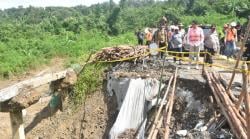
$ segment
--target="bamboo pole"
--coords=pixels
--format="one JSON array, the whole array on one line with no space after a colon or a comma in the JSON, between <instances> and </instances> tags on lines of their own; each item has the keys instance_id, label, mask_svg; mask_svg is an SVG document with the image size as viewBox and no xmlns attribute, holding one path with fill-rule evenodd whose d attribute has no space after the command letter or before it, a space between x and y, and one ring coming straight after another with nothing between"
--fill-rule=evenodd
<instances>
[{"instance_id":1,"label":"bamboo pole","mask_svg":"<svg viewBox=\"0 0 250 139\"><path fill-rule=\"evenodd\" d=\"M235 126L235 121L234 123L231 117L230 112L228 112L228 111L223 105L223 104L220 99L217 92L218 92L218 88L214 88L216 87L212 84L215 84L213 83L211 78L207 71L206 71L204 72L207 78L208 82L209 85L212 91L212 93L213 93L217 103L219 106L223 114L226 118L233 132L236 136L237 138L241 138L242 136L242 134L238 132L240 131L238 130L237 129L238 126Z\"/></svg>"},{"instance_id":2,"label":"bamboo pole","mask_svg":"<svg viewBox=\"0 0 250 139\"><path fill-rule=\"evenodd\" d=\"M250 25L250 17L249 19L246 32L244 38L242 42L241 40L241 44L240 51L237 56L237 60L235 65L234 70L232 74L232 76L230 80L229 84L226 90L227 92L227 94L230 89L232 85L232 83L234 79L236 72L236 70L238 67L242 54L244 50L244 46L247 40L249 35Z\"/></svg>"},{"instance_id":3,"label":"bamboo pole","mask_svg":"<svg viewBox=\"0 0 250 139\"><path fill-rule=\"evenodd\" d=\"M173 77L172 75L169 80L168 86L163 98L159 108L158 110L152 126L150 133L148 137L150 139L151 139L155 128L156 128L156 125L157 123L161 112L164 104L164 102L163 104L164 100L166 100L167 95L169 91L171 83L172 83Z\"/></svg>"},{"instance_id":4,"label":"bamboo pole","mask_svg":"<svg viewBox=\"0 0 250 139\"><path fill-rule=\"evenodd\" d=\"M222 86L222 85L218 83L217 84L218 80L215 75L215 74L214 72L211 76L212 82L213 80L215 84L214 84L218 90L217 92L221 92L219 93L218 93L225 102L224 104L225 108L229 110L230 111L229 116L230 114L233 120L233 122L235 122L238 127L237 129L239 129L240 133L246 132L245 131L246 127L246 123L245 119L243 119L239 113L234 106L234 105L230 99L228 95L225 91L225 90Z\"/></svg>"},{"instance_id":5,"label":"bamboo pole","mask_svg":"<svg viewBox=\"0 0 250 139\"><path fill-rule=\"evenodd\" d=\"M235 106L235 105L231 100L229 96L229 94L227 94L225 89L224 88L221 84L218 78L214 72L213 71L213 76L215 81L219 83L217 84L221 92L222 96L227 102L226 104L231 107L234 112L246 129L247 126L246 121L242 116L241 116L239 112Z\"/></svg>"},{"instance_id":6,"label":"bamboo pole","mask_svg":"<svg viewBox=\"0 0 250 139\"><path fill-rule=\"evenodd\" d=\"M153 134L152 139L156 139L158 132L162 124L163 120L163 116L161 116L161 117L157 124L156 129L155 129Z\"/></svg>"},{"instance_id":7,"label":"bamboo pole","mask_svg":"<svg viewBox=\"0 0 250 139\"><path fill-rule=\"evenodd\" d=\"M152 139L156 139L156 137L158 133L159 129L162 124L163 120L163 116L161 116L160 120L158 122L155 130L154 131ZM166 107L165 111L166 109L166 113L169 108L170 102L171 101L168 101ZM162 119L161 120L161 118L162 118Z\"/></svg>"},{"instance_id":8,"label":"bamboo pole","mask_svg":"<svg viewBox=\"0 0 250 139\"><path fill-rule=\"evenodd\" d=\"M170 101L169 111L168 109L166 124L165 131L164 139L168 139L169 137L169 131L170 119L172 114L172 110L174 102L174 98L176 87L177 72L177 68L176 68L174 81L172 91L170 98L169 102Z\"/></svg>"},{"instance_id":9,"label":"bamboo pole","mask_svg":"<svg viewBox=\"0 0 250 139\"><path fill-rule=\"evenodd\" d=\"M234 102L238 101L238 98L235 97L231 91L230 89L228 92L227 92L232 101ZM219 73L219 79L223 81L227 81L222 77ZM226 87L226 86L229 84L225 84L225 89Z\"/></svg>"},{"instance_id":10,"label":"bamboo pole","mask_svg":"<svg viewBox=\"0 0 250 139\"><path fill-rule=\"evenodd\" d=\"M202 70L202 74L204 74L206 61L207 55L207 49L205 49L205 52L203 61Z\"/></svg>"},{"instance_id":11,"label":"bamboo pole","mask_svg":"<svg viewBox=\"0 0 250 139\"><path fill-rule=\"evenodd\" d=\"M248 139L250 138L250 104L249 93L247 92L248 84L248 80L247 76L248 74L248 70L246 62L244 62L244 64L242 66L243 71L242 75L243 81L242 91L245 95L245 99L244 103L245 101L246 113L247 129L247 135Z\"/></svg>"},{"instance_id":12,"label":"bamboo pole","mask_svg":"<svg viewBox=\"0 0 250 139\"><path fill-rule=\"evenodd\" d=\"M245 95L246 92L243 92L243 89L242 91L239 98L238 102L236 104L236 109L239 110L240 110L241 103L243 102Z\"/></svg>"}]
</instances>

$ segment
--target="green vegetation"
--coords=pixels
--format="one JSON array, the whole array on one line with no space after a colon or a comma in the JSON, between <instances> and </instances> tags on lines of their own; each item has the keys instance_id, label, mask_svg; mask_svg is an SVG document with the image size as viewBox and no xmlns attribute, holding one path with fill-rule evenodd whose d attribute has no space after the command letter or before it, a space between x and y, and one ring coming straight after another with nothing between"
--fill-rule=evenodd
<instances>
[{"instance_id":1,"label":"green vegetation","mask_svg":"<svg viewBox=\"0 0 250 139\"><path fill-rule=\"evenodd\" d=\"M83 6L78 6L70 8L60 7L37 8L33 7L24 8L22 7L0 10L0 78L8 78L9 76L21 73L31 68L39 67L39 65L49 63L50 59L54 57L63 57L67 59L67 65L84 61L89 52L93 50L97 50L103 47L112 46L118 44L132 44L136 43L134 33L136 29L148 26L153 27L158 26L158 21L162 16L166 16L170 23L182 22L185 25L189 25L194 18L203 24L209 24L214 23L219 26L232 21L237 21L244 22L250 12L250 4L249 0L172 0L165 1L145 0L121 0L119 4L116 4L111 0L109 2L93 5L89 7ZM80 100L85 93L93 90L99 83L100 73L103 68L99 67L100 71L93 72L96 67L94 66L87 67L84 75L80 75L85 79L81 78L76 88L78 93L74 97Z\"/></svg>"},{"instance_id":2,"label":"green vegetation","mask_svg":"<svg viewBox=\"0 0 250 139\"><path fill-rule=\"evenodd\" d=\"M0 77L8 77L13 74L20 73L28 69L36 67L41 64L46 63L52 58L56 56L69 58L69 63L76 62L87 53L92 49L97 49L115 44L129 42L134 43L133 33L127 32L133 32L137 29L147 26L157 26L160 18L164 15L173 23L180 21L187 25L195 18L201 23L214 23L221 26L225 23L235 20L243 22L250 11L250 4L249 0L236 0L232 1L224 0L169 0L164 2L160 1L156 2L153 0L121 0L118 6L111 0L102 4L98 4L88 7L82 6L78 6L70 8L58 7L37 8L33 7L23 8L22 7L7 9L0 12Z\"/></svg>"},{"instance_id":3,"label":"green vegetation","mask_svg":"<svg viewBox=\"0 0 250 139\"><path fill-rule=\"evenodd\" d=\"M74 101L74 104L80 104L85 97L85 95L89 94L95 91L97 90L95 89L100 89L101 86L102 88L103 75L104 77L103 71L107 65L105 64L95 64L93 65L88 65L86 66L84 71L83 74L81 74L74 88L74 90L71 96L71 97Z\"/></svg>"}]
</instances>

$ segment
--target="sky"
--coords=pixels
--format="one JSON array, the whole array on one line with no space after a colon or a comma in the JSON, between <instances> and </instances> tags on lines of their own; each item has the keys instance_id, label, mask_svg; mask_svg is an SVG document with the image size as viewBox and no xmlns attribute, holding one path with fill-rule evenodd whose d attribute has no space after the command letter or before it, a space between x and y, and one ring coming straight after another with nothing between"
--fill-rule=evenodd
<instances>
[{"instance_id":1,"label":"sky","mask_svg":"<svg viewBox=\"0 0 250 139\"><path fill-rule=\"evenodd\" d=\"M37 7L55 6L72 7L70 6L83 5L90 6L90 5L104 2L110 0L0 0L0 9L5 9L15 7L17 7L21 5L24 7L32 6ZM120 0L112 0L117 3Z\"/></svg>"}]
</instances>

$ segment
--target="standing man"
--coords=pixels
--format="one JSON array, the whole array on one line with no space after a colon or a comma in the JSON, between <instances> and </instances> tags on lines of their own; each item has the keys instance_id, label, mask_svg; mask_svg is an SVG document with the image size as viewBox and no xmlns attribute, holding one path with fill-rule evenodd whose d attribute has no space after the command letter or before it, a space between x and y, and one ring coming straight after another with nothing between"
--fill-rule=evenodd
<instances>
[{"instance_id":1,"label":"standing man","mask_svg":"<svg viewBox=\"0 0 250 139\"><path fill-rule=\"evenodd\" d=\"M207 55L206 56L205 62L211 64L213 64L212 55L216 54L214 53L219 53L219 49L220 47L218 35L216 29L216 25L213 24L211 27L210 31L205 37L205 48L209 54Z\"/></svg>"},{"instance_id":2,"label":"standing man","mask_svg":"<svg viewBox=\"0 0 250 139\"><path fill-rule=\"evenodd\" d=\"M155 33L157 33L156 40L156 42L160 49L167 46L166 41L167 43L167 33L164 26L161 26L159 30ZM160 52L160 58L163 58L165 52ZM162 49L164 51L167 49Z\"/></svg>"},{"instance_id":3,"label":"standing man","mask_svg":"<svg viewBox=\"0 0 250 139\"><path fill-rule=\"evenodd\" d=\"M181 23L178 24L179 32L182 36L183 38L185 34L185 30L183 28L183 24Z\"/></svg>"},{"instance_id":4,"label":"standing man","mask_svg":"<svg viewBox=\"0 0 250 139\"><path fill-rule=\"evenodd\" d=\"M232 22L227 30L226 29L224 41L226 47L225 49L225 53L228 59L231 57L233 57L236 49L237 34L237 30L235 29L236 23L234 22Z\"/></svg>"},{"instance_id":5,"label":"standing man","mask_svg":"<svg viewBox=\"0 0 250 139\"><path fill-rule=\"evenodd\" d=\"M143 45L144 35L144 34L141 30L140 28L137 33L136 31L137 41L138 39L138 45Z\"/></svg>"},{"instance_id":6,"label":"standing man","mask_svg":"<svg viewBox=\"0 0 250 139\"><path fill-rule=\"evenodd\" d=\"M171 40L174 33L175 33L175 28L177 28L173 25L171 25L170 28L171 29L167 31L167 37L168 49L166 50L171 51L173 47L172 44Z\"/></svg>"},{"instance_id":7,"label":"standing man","mask_svg":"<svg viewBox=\"0 0 250 139\"><path fill-rule=\"evenodd\" d=\"M198 60L199 62L200 48L202 47L204 40L204 34L202 29L198 26L197 21L192 21L192 25L191 28L189 28L187 35L187 42L190 46L190 50L189 48L190 53L189 56L190 60L194 60L194 57L196 57L196 61L197 61L196 65L196 69L199 69ZM189 62L188 70L189 69L190 69L191 62Z\"/></svg>"},{"instance_id":8,"label":"standing man","mask_svg":"<svg viewBox=\"0 0 250 139\"><path fill-rule=\"evenodd\" d=\"M182 44L183 37L181 33L180 34L179 29L180 28L176 27L174 29L174 34L172 36L171 40L172 46L172 50L176 52L182 52L182 46L183 42ZM177 56L173 59L175 63L176 61L176 57L181 57L181 53L177 53L173 55L175 56ZM179 64L181 64L181 59L179 59Z\"/></svg>"},{"instance_id":9,"label":"standing man","mask_svg":"<svg viewBox=\"0 0 250 139\"><path fill-rule=\"evenodd\" d=\"M151 43L153 38L152 29L148 29L148 33L147 31L145 38L146 36L146 45L148 45L148 47Z\"/></svg>"}]
</instances>

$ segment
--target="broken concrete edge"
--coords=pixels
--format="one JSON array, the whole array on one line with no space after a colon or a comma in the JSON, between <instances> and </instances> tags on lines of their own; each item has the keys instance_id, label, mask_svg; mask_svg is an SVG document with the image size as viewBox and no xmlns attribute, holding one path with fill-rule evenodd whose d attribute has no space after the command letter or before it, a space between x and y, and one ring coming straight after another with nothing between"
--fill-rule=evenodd
<instances>
[{"instance_id":1,"label":"broken concrete edge","mask_svg":"<svg viewBox=\"0 0 250 139\"><path fill-rule=\"evenodd\" d=\"M3 112L8 112L13 110L14 109L25 109L39 101L43 93L38 93L40 92L35 89L40 86L48 83L52 83L56 81L60 81L58 85L57 90L52 90L55 91L62 90L71 86L75 84L77 80L77 73L74 69L70 68L63 71L41 75L41 76L26 80L20 82L8 87L1 90L0 91L0 111Z\"/></svg>"}]
</instances>

